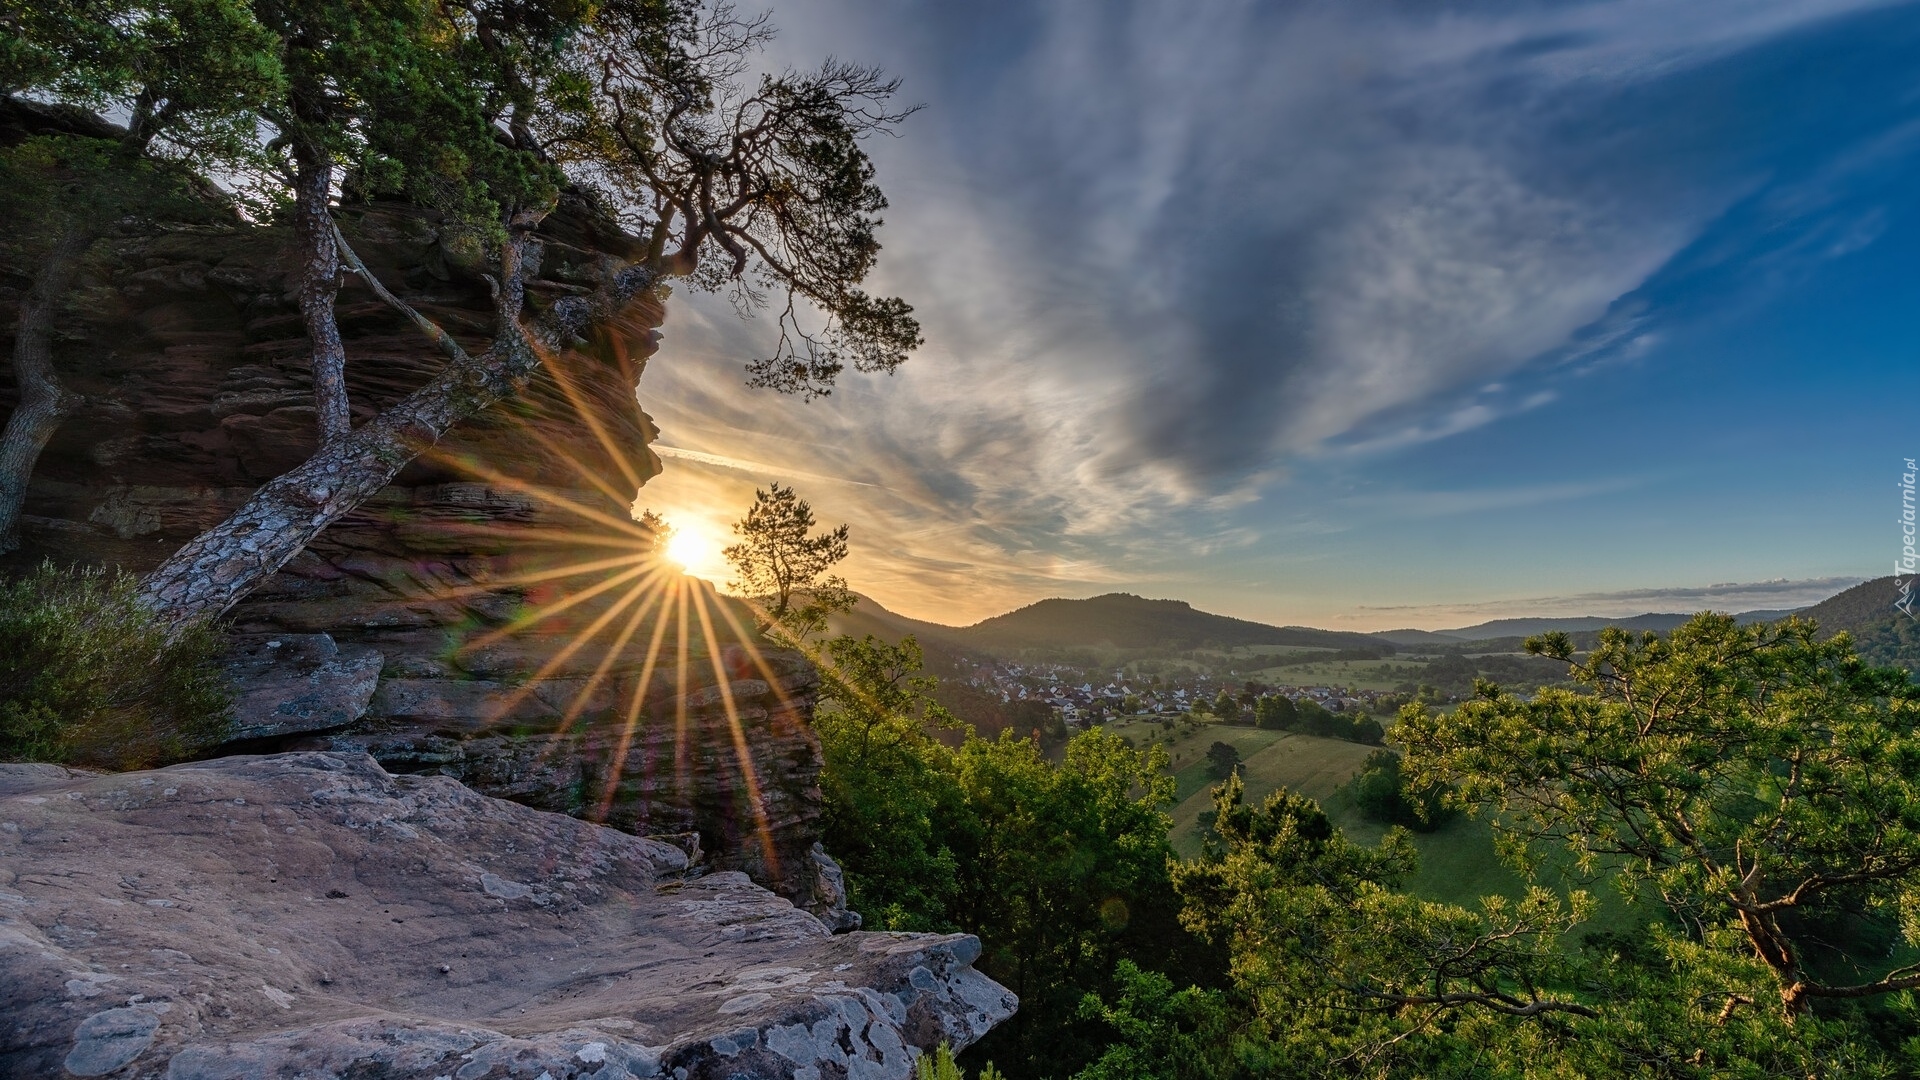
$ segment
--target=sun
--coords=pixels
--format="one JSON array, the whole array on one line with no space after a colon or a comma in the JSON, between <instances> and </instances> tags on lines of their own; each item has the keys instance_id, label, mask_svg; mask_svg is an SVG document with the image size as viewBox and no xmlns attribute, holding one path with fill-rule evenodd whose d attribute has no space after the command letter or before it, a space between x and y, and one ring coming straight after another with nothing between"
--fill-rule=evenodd
<instances>
[{"instance_id":1,"label":"sun","mask_svg":"<svg viewBox=\"0 0 1920 1080\"><path fill-rule=\"evenodd\" d=\"M677 525L668 542L665 554L667 559L679 565L688 574L710 580L725 572L724 559L721 552L722 546L712 534L696 524Z\"/></svg>"}]
</instances>

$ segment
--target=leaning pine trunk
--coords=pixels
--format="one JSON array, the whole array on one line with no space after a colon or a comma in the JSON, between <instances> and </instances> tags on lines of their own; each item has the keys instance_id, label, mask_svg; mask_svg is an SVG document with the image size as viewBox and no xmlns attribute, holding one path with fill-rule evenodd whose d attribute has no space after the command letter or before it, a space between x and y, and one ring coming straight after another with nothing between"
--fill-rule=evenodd
<instances>
[{"instance_id":1,"label":"leaning pine trunk","mask_svg":"<svg viewBox=\"0 0 1920 1080\"><path fill-rule=\"evenodd\" d=\"M518 323L522 289L517 249L506 268L499 306L502 328L491 349L473 358L461 353L432 381L351 432L320 447L308 461L266 484L229 518L190 541L147 577L143 592L149 603L166 619L178 626L219 616L284 566L325 528L378 493L410 462L437 442L455 424L524 389L538 368L541 352L557 352L578 338L590 324L616 315L640 291L657 279L652 270L635 266L621 271L591 298L576 297L559 300L529 332Z\"/></svg>"},{"instance_id":2,"label":"leaning pine trunk","mask_svg":"<svg viewBox=\"0 0 1920 1080\"><path fill-rule=\"evenodd\" d=\"M340 281L340 260L334 224L329 208L333 170L330 161L317 152L300 153L295 186L295 230L302 257L298 302L311 344L311 368L320 446L324 447L347 434L352 426L345 380L345 352L336 317L335 303Z\"/></svg>"},{"instance_id":3,"label":"leaning pine trunk","mask_svg":"<svg viewBox=\"0 0 1920 1080\"><path fill-rule=\"evenodd\" d=\"M16 531L28 483L41 452L64 419L78 407L82 399L63 386L52 363L51 336L60 303L68 291L94 236L77 226L62 232L21 307L12 360L20 397L0 437L0 552L12 550L18 543Z\"/></svg>"}]
</instances>

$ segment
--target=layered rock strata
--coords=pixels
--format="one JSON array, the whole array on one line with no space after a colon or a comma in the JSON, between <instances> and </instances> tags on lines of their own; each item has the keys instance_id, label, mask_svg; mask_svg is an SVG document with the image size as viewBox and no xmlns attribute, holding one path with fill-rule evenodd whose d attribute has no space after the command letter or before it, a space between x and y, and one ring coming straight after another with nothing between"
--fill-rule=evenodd
<instances>
[{"instance_id":1,"label":"layered rock strata","mask_svg":"<svg viewBox=\"0 0 1920 1080\"><path fill-rule=\"evenodd\" d=\"M0 1077L110 1076L131 1080L228 1080L267 1076L568 1080L572 1078L907 1078L919 1053L943 1042L964 1047L1014 1011L1014 997L971 967L979 945L970 935L829 934L818 921L734 872L688 877L685 852L653 840L479 795L447 777L389 776L364 754L292 753L219 759L146 772L100 775L49 766L0 765Z\"/></svg>"},{"instance_id":2,"label":"layered rock strata","mask_svg":"<svg viewBox=\"0 0 1920 1080\"><path fill-rule=\"evenodd\" d=\"M527 395L466 424L404 471L379 497L339 522L234 612L238 750L308 747L366 750L392 770L446 773L486 792L648 833L696 833L713 866L743 870L842 928L854 924L837 897L837 869L817 849L819 752L808 725L814 682L801 657L774 652L726 619L711 592L645 565L648 539L631 525L631 500L660 464L647 447L656 431L635 397L638 377L656 347L665 298L646 294L611 328L550 361ZM306 343L284 230L189 228L103 242L62 324L55 365L88 403L57 432L32 477L22 547L0 571L48 558L144 571L313 450L315 421ZM360 255L388 287L475 349L493 332L484 268L465 239L420 212L381 207L348 213L344 229ZM339 300L350 399L360 420L424 383L444 361L419 332L350 277ZM542 227L546 253L531 291L537 304L584 289L605 254L626 255L629 239L584 203L569 203ZM638 588L669 598L628 627L636 604L612 612ZM12 319L25 277L0 279L0 319ZM10 409L14 390L0 371L0 416Z\"/></svg>"}]
</instances>

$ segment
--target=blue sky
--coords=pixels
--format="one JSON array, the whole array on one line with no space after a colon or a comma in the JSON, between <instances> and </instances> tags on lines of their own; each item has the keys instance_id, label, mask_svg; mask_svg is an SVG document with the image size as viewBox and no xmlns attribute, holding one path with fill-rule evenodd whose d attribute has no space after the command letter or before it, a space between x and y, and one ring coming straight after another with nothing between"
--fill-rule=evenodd
<instances>
[{"instance_id":1,"label":"blue sky","mask_svg":"<svg viewBox=\"0 0 1920 1080\"><path fill-rule=\"evenodd\" d=\"M1458 625L1504 615L1798 606L1892 567L1900 459L1920 453L1908 382L1919 371L1920 5L1700 0L1555 3L903 2L785 0L772 63L804 66L829 53L884 64L925 109L873 150L892 201L876 286L915 303L929 343L897 377L851 378L827 401L804 404L745 389L739 365L766 337L715 297L681 297L640 394L660 425L666 470L640 497L684 527L719 534L769 478L792 482L826 519L854 525L848 578L891 608L960 623L1046 596L1128 590L1265 621L1362 628Z\"/></svg>"}]
</instances>

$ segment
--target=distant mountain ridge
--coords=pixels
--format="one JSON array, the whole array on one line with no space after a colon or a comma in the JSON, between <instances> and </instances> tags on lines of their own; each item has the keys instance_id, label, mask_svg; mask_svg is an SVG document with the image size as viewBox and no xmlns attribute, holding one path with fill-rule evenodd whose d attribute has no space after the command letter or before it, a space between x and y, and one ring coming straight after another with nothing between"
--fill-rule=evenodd
<instances>
[{"instance_id":1,"label":"distant mountain ridge","mask_svg":"<svg viewBox=\"0 0 1920 1080\"><path fill-rule=\"evenodd\" d=\"M913 634L925 644L936 642L948 649L975 649L986 652L1035 648L1078 648L1108 646L1126 649L1161 648L1180 650L1209 646L1263 645L1344 649L1380 650L1384 642L1370 634L1299 627L1280 627L1199 611L1185 601L1149 599L1132 594L1115 593L1084 599L1050 598L962 628L903 617L865 596L853 612L834 618L835 629L854 634L872 633L888 639Z\"/></svg>"},{"instance_id":2,"label":"distant mountain ridge","mask_svg":"<svg viewBox=\"0 0 1920 1080\"><path fill-rule=\"evenodd\" d=\"M1126 649L1159 648L1182 649L1259 645L1377 650L1383 643L1367 634L1299 627L1280 627L1198 611L1185 601L1149 599L1126 593L1113 593L1082 600L1051 598L961 629L956 636L986 648L1085 647L1106 645Z\"/></svg>"},{"instance_id":3,"label":"distant mountain ridge","mask_svg":"<svg viewBox=\"0 0 1920 1080\"><path fill-rule=\"evenodd\" d=\"M1446 630L1401 629L1375 632L1337 631L1298 626L1278 626L1204 612L1185 601L1147 598L1127 593L1112 593L1085 599L1049 598L968 626L950 626L900 615L864 596L855 611L834 619L835 631L860 635L870 633L893 641L912 633L932 652L1001 652L1039 648L1082 648L1104 646L1128 649L1252 646L1377 650L1449 646L1472 642L1515 640L1548 632L1590 633L1609 627L1665 633L1689 620L1693 613L1647 613L1626 617L1578 616L1512 617ZM1820 619L1823 628L1835 631L1882 623L1895 595L1891 577L1859 585L1808 609L1756 609L1735 614L1740 622L1772 621L1794 614Z\"/></svg>"},{"instance_id":4,"label":"distant mountain ridge","mask_svg":"<svg viewBox=\"0 0 1920 1080\"><path fill-rule=\"evenodd\" d=\"M1517 617L1494 620L1465 627L1434 631L1407 629L1376 632L1372 636L1403 646L1442 645L1511 638L1523 638L1554 631L1573 633L1591 632L1610 627L1641 631L1667 632L1683 624L1693 617L1693 613L1644 613L1627 617L1576 616L1554 617ZM1741 623L1773 621L1804 611L1797 609L1758 609L1734 614Z\"/></svg>"}]
</instances>

